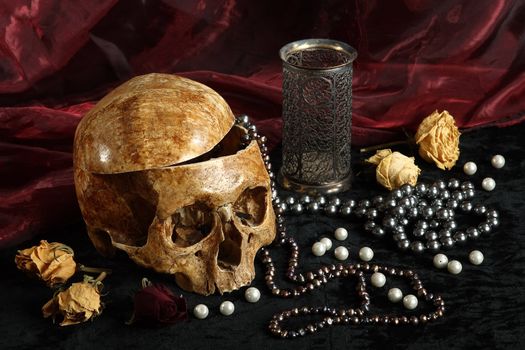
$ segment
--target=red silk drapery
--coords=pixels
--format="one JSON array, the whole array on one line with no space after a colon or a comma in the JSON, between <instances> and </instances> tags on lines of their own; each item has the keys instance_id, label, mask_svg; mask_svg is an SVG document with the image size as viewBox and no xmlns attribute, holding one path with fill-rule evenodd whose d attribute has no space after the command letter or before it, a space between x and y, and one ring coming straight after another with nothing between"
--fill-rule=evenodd
<instances>
[{"instance_id":1,"label":"red silk drapery","mask_svg":"<svg viewBox=\"0 0 525 350\"><path fill-rule=\"evenodd\" d=\"M448 109L462 128L492 124L504 126L521 121L525 110L525 26L525 3L521 1L486 0L456 1L405 0L387 1L268 1L202 0L193 2L168 0L90 1L23 1L7 0L0 3L0 177L0 247L22 241L43 229L78 218L71 171L71 149L74 130L81 117L97 99L119 82L135 75L150 72L168 72L180 74L207 84L223 95L236 112L250 114L273 145L279 142L281 122L281 67L276 51L287 42L310 37L332 38L348 42L358 50L359 56L354 65L353 98L353 143L358 144L376 143L398 137L402 130L413 131L421 119L436 109Z\"/></svg>"}]
</instances>

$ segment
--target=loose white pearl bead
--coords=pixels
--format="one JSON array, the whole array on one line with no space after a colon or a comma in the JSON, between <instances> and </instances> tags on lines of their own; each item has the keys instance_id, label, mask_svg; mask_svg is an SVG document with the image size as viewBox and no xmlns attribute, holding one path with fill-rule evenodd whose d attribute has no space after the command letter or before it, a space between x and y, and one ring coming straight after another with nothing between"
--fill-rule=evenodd
<instances>
[{"instance_id":1,"label":"loose white pearl bead","mask_svg":"<svg viewBox=\"0 0 525 350\"><path fill-rule=\"evenodd\" d=\"M321 242L317 242L313 244L312 249L312 253L316 256L322 256L325 254L326 250L326 245Z\"/></svg>"},{"instance_id":2,"label":"loose white pearl bead","mask_svg":"<svg viewBox=\"0 0 525 350\"><path fill-rule=\"evenodd\" d=\"M484 260L484 256L482 252L478 250L474 250L470 252L469 256L469 260L472 264L476 265L480 265L483 261Z\"/></svg>"},{"instance_id":3,"label":"loose white pearl bead","mask_svg":"<svg viewBox=\"0 0 525 350\"><path fill-rule=\"evenodd\" d=\"M392 288L388 290L388 295L387 295L390 302L396 303L402 300L403 298L403 294L400 288Z\"/></svg>"},{"instance_id":4,"label":"loose white pearl bead","mask_svg":"<svg viewBox=\"0 0 525 350\"><path fill-rule=\"evenodd\" d=\"M452 274L456 275L460 273L462 270L462 265L459 261L455 260L451 260L448 264L447 267L448 271Z\"/></svg>"},{"instance_id":5,"label":"loose white pearl bead","mask_svg":"<svg viewBox=\"0 0 525 350\"><path fill-rule=\"evenodd\" d=\"M221 314L228 316L232 315L234 312L235 308L234 304L230 301L226 301L222 302L219 309Z\"/></svg>"},{"instance_id":6,"label":"loose white pearl bead","mask_svg":"<svg viewBox=\"0 0 525 350\"><path fill-rule=\"evenodd\" d=\"M492 191L496 187L496 183L494 179L489 177L486 178L482 180L482 188L487 191Z\"/></svg>"},{"instance_id":7,"label":"loose white pearl bead","mask_svg":"<svg viewBox=\"0 0 525 350\"><path fill-rule=\"evenodd\" d=\"M334 235L336 239L341 241L347 239L348 235L348 231L344 228L337 228L334 233Z\"/></svg>"},{"instance_id":8,"label":"loose white pearl bead","mask_svg":"<svg viewBox=\"0 0 525 350\"><path fill-rule=\"evenodd\" d=\"M371 260L374 256L374 253L372 249L368 247L362 247L359 251L359 255L360 259L367 262Z\"/></svg>"},{"instance_id":9,"label":"loose white pearl bead","mask_svg":"<svg viewBox=\"0 0 525 350\"><path fill-rule=\"evenodd\" d=\"M325 237L324 237L322 238L321 238L320 242L324 244L326 249L326 251L330 250L332 246L332 242L329 238Z\"/></svg>"},{"instance_id":10,"label":"loose white pearl bead","mask_svg":"<svg viewBox=\"0 0 525 350\"><path fill-rule=\"evenodd\" d=\"M448 259L446 255L439 253L440 254L436 254L433 259L433 263L435 267L440 269L446 267L448 263Z\"/></svg>"},{"instance_id":11,"label":"loose white pearl bead","mask_svg":"<svg viewBox=\"0 0 525 350\"><path fill-rule=\"evenodd\" d=\"M498 154L498 155L493 156L491 160L491 163L493 167L498 169L502 168L505 164L505 158L501 155Z\"/></svg>"},{"instance_id":12,"label":"loose white pearl bead","mask_svg":"<svg viewBox=\"0 0 525 350\"><path fill-rule=\"evenodd\" d=\"M245 292L245 298L248 302L253 303L255 303L259 301L261 295L259 290L255 287L249 287Z\"/></svg>"},{"instance_id":13,"label":"loose white pearl bead","mask_svg":"<svg viewBox=\"0 0 525 350\"><path fill-rule=\"evenodd\" d=\"M335 258L342 261L347 259L349 255L348 249L347 248L343 246L339 246L334 250L334 254Z\"/></svg>"},{"instance_id":14,"label":"loose white pearl bead","mask_svg":"<svg viewBox=\"0 0 525 350\"><path fill-rule=\"evenodd\" d=\"M194 316L199 319L204 319L208 316L209 312L209 310L207 306L203 304L199 304L195 306L193 312Z\"/></svg>"},{"instance_id":15,"label":"loose white pearl bead","mask_svg":"<svg viewBox=\"0 0 525 350\"><path fill-rule=\"evenodd\" d=\"M383 273L379 272L376 272L372 274L371 279L371 284L375 287L376 287L380 288L384 286L386 282L386 277Z\"/></svg>"},{"instance_id":16,"label":"loose white pearl bead","mask_svg":"<svg viewBox=\"0 0 525 350\"><path fill-rule=\"evenodd\" d=\"M403 304L405 308L411 310L415 309L418 305L418 301L417 297L411 294L407 295L403 298Z\"/></svg>"},{"instance_id":17,"label":"loose white pearl bead","mask_svg":"<svg viewBox=\"0 0 525 350\"><path fill-rule=\"evenodd\" d=\"M477 165L474 162L470 161L466 163L465 163L463 167L463 169L464 173L468 175L472 175L476 173L477 169Z\"/></svg>"}]
</instances>

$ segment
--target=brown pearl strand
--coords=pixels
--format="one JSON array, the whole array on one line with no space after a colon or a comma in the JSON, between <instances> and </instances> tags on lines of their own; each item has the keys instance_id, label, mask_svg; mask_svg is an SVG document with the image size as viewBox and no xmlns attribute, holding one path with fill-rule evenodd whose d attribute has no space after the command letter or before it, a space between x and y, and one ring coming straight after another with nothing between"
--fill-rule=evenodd
<instances>
[{"instance_id":1,"label":"brown pearl strand","mask_svg":"<svg viewBox=\"0 0 525 350\"><path fill-rule=\"evenodd\" d=\"M273 295L285 298L296 297L320 287L332 279L354 277L358 280L356 291L361 303L358 308L331 308L327 306L306 306L283 311L274 315L268 327L270 332L276 336L287 338L294 338L310 334L325 328L341 324L379 324L402 325L407 324L416 325L436 320L444 315L445 309L445 304L441 296L435 296L425 289L417 273L411 270L406 270L373 264L364 263L350 264L334 264L321 266L317 271L310 271L303 275L294 273L299 255L299 249L294 239L289 237L284 239L283 246L287 245L291 247L292 252L286 276L290 281L297 282L303 280L300 286L293 288L279 288L275 282L275 267L269 249L262 248L260 257L266 268L266 283ZM416 316L380 315L369 315L370 297L367 288L365 273L381 272L387 275L407 278L418 296L433 304L435 311ZM325 316L322 320L294 330L290 329L283 329L282 323L293 317L307 316L308 315L320 315Z\"/></svg>"},{"instance_id":2,"label":"brown pearl strand","mask_svg":"<svg viewBox=\"0 0 525 350\"><path fill-rule=\"evenodd\" d=\"M299 286L292 288L279 288L275 280L276 272L269 248L262 248L259 253L259 257L266 268L265 281L273 295L284 298L294 298L320 287L337 278L357 278L356 293L361 302L357 308L333 308L326 306L308 306L298 307L275 314L269 324L268 329L273 335L283 338L295 338L314 333L323 329L337 325L375 324L390 325L416 325L434 321L443 316L445 311L445 303L441 296L436 296L425 289L417 273L413 271L367 263L322 265L319 269L302 273L297 272L299 257L299 246L293 237L287 236L285 225L283 208L279 205L275 183L267 148L265 144L266 138L258 134L255 125L250 124L247 116L240 116L236 122L246 128L247 132L242 139L242 144L246 145L252 140L256 140L259 145L265 165L270 176L273 204L276 214L277 236L274 245L283 247L287 246L290 250L290 256L285 277ZM435 311L418 315L382 315L370 314L370 296L367 289L365 273L381 272L387 275L407 278L418 297L423 298L435 307ZM296 329L284 329L281 324L292 317L319 315L324 316L321 320Z\"/></svg>"}]
</instances>

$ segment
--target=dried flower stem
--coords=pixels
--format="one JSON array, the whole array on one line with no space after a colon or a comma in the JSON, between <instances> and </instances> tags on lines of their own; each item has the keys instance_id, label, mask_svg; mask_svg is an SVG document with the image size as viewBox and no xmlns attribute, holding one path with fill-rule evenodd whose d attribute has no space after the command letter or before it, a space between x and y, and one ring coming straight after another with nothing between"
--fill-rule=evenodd
<instances>
[{"instance_id":1,"label":"dried flower stem","mask_svg":"<svg viewBox=\"0 0 525 350\"><path fill-rule=\"evenodd\" d=\"M59 243L52 249L53 253L53 259L56 260L57 260L56 252L58 251L62 251L73 256L74 256L74 252L72 248L64 244L60 243Z\"/></svg>"},{"instance_id":2,"label":"dried flower stem","mask_svg":"<svg viewBox=\"0 0 525 350\"><path fill-rule=\"evenodd\" d=\"M135 313L134 311L131 317L128 321L125 322L125 324L129 326L130 325L132 325L135 321Z\"/></svg>"},{"instance_id":3,"label":"dried flower stem","mask_svg":"<svg viewBox=\"0 0 525 350\"><path fill-rule=\"evenodd\" d=\"M152 282L146 278L143 278L141 282L141 283L143 289L152 285Z\"/></svg>"},{"instance_id":4,"label":"dried flower stem","mask_svg":"<svg viewBox=\"0 0 525 350\"><path fill-rule=\"evenodd\" d=\"M111 274L112 270L110 269L99 268L89 267L79 264L77 267L77 271L89 273L102 273Z\"/></svg>"},{"instance_id":5,"label":"dried flower stem","mask_svg":"<svg viewBox=\"0 0 525 350\"><path fill-rule=\"evenodd\" d=\"M103 280L104 280L107 275L111 273L112 272L107 273L109 272L104 271L102 272L101 272L99 276L94 280L95 284L97 284Z\"/></svg>"},{"instance_id":6,"label":"dried flower stem","mask_svg":"<svg viewBox=\"0 0 525 350\"><path fill-rule=\"evenodd\" d=\"M404 144L408 144L411 140L399 140L401 141L396 141L388 143L381 144L367 147L366 148L362 148L361 147L360 152L367 152L382 149L387 148L393 146Z\"/></svg>"}]
</instances>

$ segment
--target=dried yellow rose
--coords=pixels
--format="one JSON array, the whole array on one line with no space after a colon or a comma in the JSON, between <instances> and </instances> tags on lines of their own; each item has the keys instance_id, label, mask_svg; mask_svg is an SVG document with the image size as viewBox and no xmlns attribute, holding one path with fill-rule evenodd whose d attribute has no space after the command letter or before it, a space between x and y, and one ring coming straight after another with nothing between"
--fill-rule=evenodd
<instances>
[{"instance_id":1,"label":"dried yellow rose","mask_svg":"<svg viewBox=\"0 0 525 350\"><path fill-rule=\"evenodd\" d=\"M41 240L40 245L19 251L15 257L15 261L17 268L44 281L48 286L52 287L56 285L65 283L76 272L76 264L73 258L74 254L71 248L61 243L55 242L49 243L45 240Z\"/></svg>"},{"instance_id":2,"label":"dried yellow rose","mask_svg":"<svg viewBox=\"0 0 525 350\"><path fill-rule=\"evenodd\" d=\"M54 318L58 315L63 315L63 320L59 326L74 325L88 320L100 314L102 309L102 304L100 298L100 294L96 283L90 282L82 282L80 283L74 283L66 290L58 293L49 301L43 306L42 310L44 318L52 316Z\"/></svg>"},{"instance_id":3,"label":"dried yellow rose","mask_svg":"<svg viewBox=\"0 0 525 350\"><path fill-rule=\"evenodd\" d=\"M373 164L378 165L381 161L383 159L388 156L392 154L392 153L391 149L381 149L383 150L378 150L375 155L367 159L366 161Z\"/></svg>"},{"instance_id":4,"label":"dried yellow rose","mask_svg":"<svg viewBox=\"0 0 525 350\"><path fill-rule=\"evenodd\" d=\"M419 126L414 139L419 146L419 153L422 158L429 162L434 162L441 170L451 169L456 163L459 157L459 141L460 133L456 125L453 117L445 110L440 113L436 111L424 119Z\"/></svg>"},{"instance_id":5,"label":"dried yellow rose","mask_svg":"<svg viewBox=\"0 0 525 350\"><path fill-rule=\"evenodd\" d=\"M398 152L393 152L389 149L384 149L376 152L376 154L368 159L367 162L377 165L376 170L376 179L378 183L390 190L400 187L405 184L415 185L421 171L414 162L414 157L408 157Z\"/></svg>"}]
</instances>

